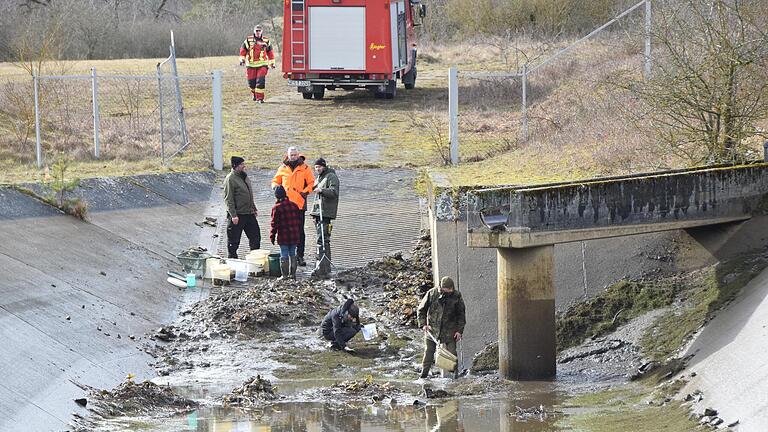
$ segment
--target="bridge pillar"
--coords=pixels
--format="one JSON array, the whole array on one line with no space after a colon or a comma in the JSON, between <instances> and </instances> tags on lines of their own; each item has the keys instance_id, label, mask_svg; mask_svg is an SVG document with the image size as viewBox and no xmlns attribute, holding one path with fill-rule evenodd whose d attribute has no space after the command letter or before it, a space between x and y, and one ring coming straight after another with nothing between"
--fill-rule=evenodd
<instances>
[{"instance_id":1,"label":"bridge pillar","mask_svg":"<svg viewBox=\"0 0 768 432\"><path fill-rule=\"evenodd\" d=\"M555 378L556 372L555 299L554 274L554 245L545 245L528 248L497 248L498 278L499 368L500 374L507 379L516 380L538 380Z\"/></svg>"}]
</instances>

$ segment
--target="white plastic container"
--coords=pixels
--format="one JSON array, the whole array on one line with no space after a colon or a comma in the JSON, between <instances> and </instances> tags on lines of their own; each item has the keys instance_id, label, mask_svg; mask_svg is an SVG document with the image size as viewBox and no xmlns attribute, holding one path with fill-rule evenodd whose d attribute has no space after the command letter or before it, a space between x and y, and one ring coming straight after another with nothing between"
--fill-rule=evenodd
<instances>
[{"instance_id":1,"label":"white plastic container","mask_svg":"<svg viewBox=\"0 0 768 432\"><path fill-rule=\"evenodd\" d=\"M211 269L211 279L217 279L225 281L230 281L230 275L231 269L230 265L226 264L214 264Z\"/></svg>"},{"instance_id":2,"label":"white plastic container","mask_svg":"<svg viewBox=\"0 0 768 432\"><path fill-rule=\"evenodd\" d=\"M213 266L220 264L221 259L218 257L211 257L213 258L208 258L206 261L204 278L207 279L211 279L212 277L212 270Z\"/></svg>"},{"instance_id":3,"label":"white plastic container","mask_svg":"<svg viewBox=\"0 0 768 432\"><path fill-rule=\"evenodd\" d=\"M265 249L252 250L247 256L245 260L257 263L261 263L263 269L267 269L269 265L268 261L268 257L271 252L272 251Z\"/></svg>"},{"instance_id":4,"label":"white plastic container","mask_svg":"<svg viewBox=\"0 0 768 432\"><path fill-rule=\"evenodd\" d=\"M371 323L373 324L368 324L364 325L361 329L363 336L366 341L371 340L377 337L378 335L376 325L375 323Z\"/></svg>"}]
</instances>

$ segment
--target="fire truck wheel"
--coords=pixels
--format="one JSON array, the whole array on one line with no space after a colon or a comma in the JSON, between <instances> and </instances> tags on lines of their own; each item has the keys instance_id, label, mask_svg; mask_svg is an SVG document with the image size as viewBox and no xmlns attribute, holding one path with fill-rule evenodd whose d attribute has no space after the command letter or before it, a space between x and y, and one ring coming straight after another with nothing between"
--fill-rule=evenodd
<instances>
[{"instance_id":1,"label":"fire truck wheel","mask_svg":"<svg viewBox=\"0 0 768 432\"><path fill-rule=\"evenodd\" d=\"M312 93L301 93L304 100L305 99L312 99Z\"/></svg>"},{"instance_id":2,"label":"fire truck wheel","mask_svg":"<svg viewBox=\"0 0 768 432\"><path fill-rule=\"evenodd\" d=\"M415 65L404 77L403 81L405 89L414 89L415 87L416 80L417 74L417 69Z\"/></svg>"},{"instance_id":3,"label":"fire truck wheel","mask_svg":"<svg viewBox=\"0 0 768 432\"><path fill-rule=\"evenodd\" d=\"M325 89L324 87L320 87L319 89L314 90L314 92L312 94L316 100L318 100L323 99L325 91Z\"/></svg>"}]
</instances>

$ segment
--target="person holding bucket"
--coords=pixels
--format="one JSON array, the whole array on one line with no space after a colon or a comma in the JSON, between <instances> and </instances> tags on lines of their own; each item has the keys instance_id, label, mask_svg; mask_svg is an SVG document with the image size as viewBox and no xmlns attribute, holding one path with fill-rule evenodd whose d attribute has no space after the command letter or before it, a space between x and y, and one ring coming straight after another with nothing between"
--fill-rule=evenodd
<instances>
[{"instance_id":1,"label":"person holding bucket","mask_svg":"<svg viewBox=\"0 0 768 432\"><path fill-rule=\"evenodd\" d=\"M280 263L281 275L280 279L284 279L288 278L295 279L298 262L296 255L297 245L300 239L300 227L303 223L304 219L302 214L297 205L288 199L285 189L281 186L277 186L274 191L276 202L271 211L272 219L271 218L270 240L273 246L277 240L280 247Z\"/></svg>"},{"instance_id":2,"label":"person holding bucket","mask_svg":"<svg viewBox=\"0 0 768 432\"><path fill-rule=\"evenodd\" d=\"M438 348L438 343L445 347L454 357L457 353L456 345L461 339L465 325L465 305L461 293L456 290L452 279L448 277L443 277L440 282L440 286L432 288L423 296L417 311L419 326L423 328L425 335L425 349L420 378L427 378L431 367L435 360L435 354Z\"/></svg>"}]
</instances>

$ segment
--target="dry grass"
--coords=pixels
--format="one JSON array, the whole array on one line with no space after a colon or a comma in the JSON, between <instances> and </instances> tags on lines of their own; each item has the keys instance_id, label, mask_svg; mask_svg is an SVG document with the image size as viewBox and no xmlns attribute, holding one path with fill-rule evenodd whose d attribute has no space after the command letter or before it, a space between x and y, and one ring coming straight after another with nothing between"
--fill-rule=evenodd
<instances>
[{"instance_id":1,"label":"dry grass","mask_svg":"<svg viewBox=\"0 0 768 432\"><path fill-rule=\"evenodd\" d=\"M178 60L180 74L204 74L220 68L224 75L224 158L241 154L255 167L272 168L279 164L286 146L296 145L311 159L324 156L331 164L343 167L429 167L445 174L456 184L537 183L679 166L684 162L671 157L660 157L649 137L638 132L626 119L625 113L636 105L634 101L608 84L619 70L640 74L642 57L640 47L618 34L586 44L529 77L529 140L520 141L520 82L516 79L460 79L460 114L461 166L443 167L444 158L436 147L435 129L443 125L447 134L447 68L459 64L460 71L507 70L518 65L522 55L511 56L509 52L521 52L530 58L544 58L567 44L548 45L520 39L507 48L478 43L420 47L418 88L408 91L400 87L395 100L376 100L367 92L327 91L325 100L305 100L274 70L267 79L267 104L258 105L251 101L243 70L236 65L237 56ZM71 148L81 148L81 157L73 163L72 172L81 177L206 168L210 155L210 87L190 87L184 91L186 110L195 148L172 161L171 168L161 167L155 138L158 125L149 94L128 100L112 98L118 116L107 117L124 124L110 127L114 134L102 136L108 160L97 160L87 157L90 147L90 125L84 121L85 131L64 130ZM88 73L92 65L102 74L154 74L157 59L65 62L57 66L68 73ZM26 157L13 152L0 152L0 182L30 181L40 175L32 164L34 131L25 148ZM22 72L11 65L0 64L0 78Z\"/></svg>"}]
</instances>

